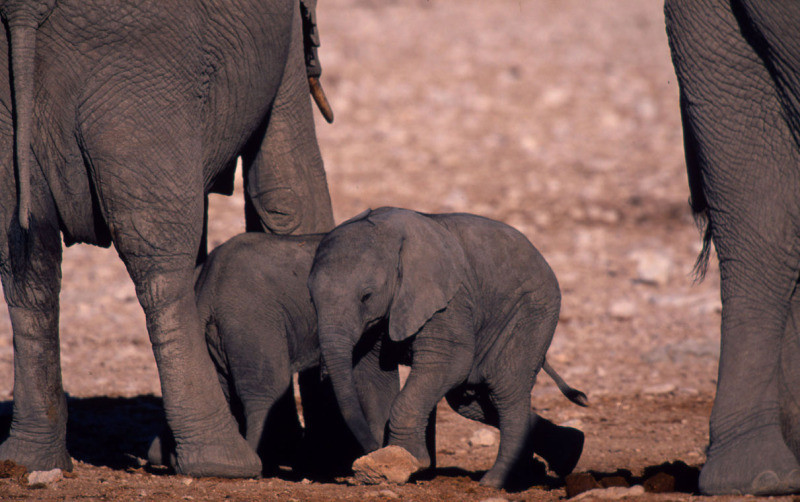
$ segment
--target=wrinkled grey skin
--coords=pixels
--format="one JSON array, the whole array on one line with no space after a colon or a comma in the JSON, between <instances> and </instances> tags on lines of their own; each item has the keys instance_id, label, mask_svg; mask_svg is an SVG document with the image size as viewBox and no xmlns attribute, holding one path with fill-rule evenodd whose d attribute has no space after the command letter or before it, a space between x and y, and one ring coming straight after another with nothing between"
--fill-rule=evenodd
<instances>
[{"instance_id":1,"label":"wrinkled grey skin","mask_svg":"<svg viewBox=\"0 0 800 502\"><path fill-rule=\"evenodd\" d=\"M177 442L177 471L188 475L255 476L262 471L257 454L244 442L226 404L202 337L193 292L194 267L205 254L206 195L210 190L230 193L236 156L242 154L245 172L247 229L311 234L332 228L332 214L322 162L316 141L304 60L299 4L296 0L238 0L230 3L207 0L23 0L0 0L0 13L11 37L0 37L0 68L13 70L0 73L0 274L13 328L15 357L14 414L9 438L0 446L0 459L11 459L34 471L72 467L65 440L67 414L61 381L58 327L61 241L114 245L134 281L157 362L167 418Z\"/></svg>"},{"instance_id":2,"label":"wrinkled grey skin","mask_svg":"<svg viewBox=\"0 0 800 502\"><path fill-rule=\"evenodd\" d=\"M722 305L721 351L717 392L711 416L708 458L700 477L700 490L707 494L749 493L760 494L782 494L800 491L800 406L800 352L798 348L800 304L797 288L800 275L800 73L800 4L796 2L763 2L736 0L668 0L665 7L667 30L680 89L680 99L688 173L694 212L707 217L706 247L712 240L720 261Z\"/></svg>"},{"instance_id":3,"label":"wrinkled grey skin","mask_svg":"<svg viewBox=\"0 0 800 502\"><path fill-rule=\"evenodd\" d=\"M369 327L388 319L388 338L407 346L411 370L408 380L394 402L390 413L388 444L404 447L425 467L431 462L425 447L425 429L429 415L443 396L460 415L498 427L501 435L497 461L480 482L494 487L509 486L537 451L559 474L566 475L576 464L584 441L581 431L555 426L530 411L530 395L536 376L543 363L559 317L560 293L556 278L544 259L523 235L507 225L481 217L464 214L427 215L396 208L381 208L357 217L337 227L320 242L309 279L309 287L317 313L323 359L329 371L343 416L367 452L377 449L359 405L351 364L354 345Z\"/></svg>"},{"instance_id":4,"label":"wrinkled grey skin","mask_svg":"<svg viewBox=\"0 0 800 502\"><path fill-rule=\"evenodd\" d=\"M321 382L319 376L320 354L315 311L307 287L307 281L314 255L323 234L300 236L279 236L260 233L247 233L236 236L214 250L200 271L195 285L196 301L209 352L215 365L222 389L250 446L259 453L266 474L285 461L321 472L336 472L347 468L362 451L341 418L328 378ZM370 403L365 409L375 441L382 444L391 404L399 390L398 370L381 371L376 361L380 354L380 344L376 344L354 369L361 402ZM300 437L302 432L297 416L292 385L292 374L304 371L303 402L306 441L301 445ZM162 463L161 452L157 446L150 458L153 463Z\"/></svg>"}]
</instances>

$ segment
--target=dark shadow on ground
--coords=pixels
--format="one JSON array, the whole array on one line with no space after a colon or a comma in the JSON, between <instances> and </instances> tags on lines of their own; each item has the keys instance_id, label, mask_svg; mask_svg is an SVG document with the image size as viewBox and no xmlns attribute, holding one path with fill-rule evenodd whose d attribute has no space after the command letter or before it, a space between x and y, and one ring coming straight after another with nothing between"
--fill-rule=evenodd
<instances>
[{"instance_id":1,"label":"dark shadow on ground","mask_svg":"<svg viewBox=\"0 0 800 502\"><path fill-rule=\"evenodd\" d=\"M67 448L70 454L75 459L89 464L119 469L141 466L139 460L146 458L148 448L151 441L164 427L165 419L161 398L149 394L130 398L116 397L67 398L68 414ZM13 402L0 402L0 442L8 436L12 415Z\"/></svg>"},{"instance_id":2,"label":"dark shadow on ground","mask_svg":"<svg viewBox=\"0 0 800 502\"><path fill-rule=\"evenodd\" d=\"M641 476L633 476L630 470L620 469L614 472L602 472L594 471L574 473L566 477L565 487L568 499L586 491L598 488L627 487L638 485L642 485L647 493L669 493L676 492L692 494L698 494L699 466L690 466L680 460L647 467Z\"/></svg>"},{"instance_id":3,"label":"dark shadow on ground","mask_svg":"<svg viewBox=\"0 0 800 502\"><path fill-rule=\"evenodd\" d=\"M522 473L516 475L510 479L504 489L511 493L525 491L535 486L547 489L556 489L564 486L563 480L547 474L545 465L537 460L533 460L521 469ZM432 480L438 477L458 478L460 477L467 478L478 483L487 471L470 471L457 467L438 467L433 469L429 469L415 474L411 477L410 482L414 482L419 481L423 482Z\"/></svg>"}]
</instances>

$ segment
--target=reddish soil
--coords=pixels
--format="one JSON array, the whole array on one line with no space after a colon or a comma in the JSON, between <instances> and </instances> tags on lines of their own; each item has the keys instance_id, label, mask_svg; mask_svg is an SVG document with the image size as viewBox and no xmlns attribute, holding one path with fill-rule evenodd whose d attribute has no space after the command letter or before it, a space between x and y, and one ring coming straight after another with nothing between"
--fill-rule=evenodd
<instances>
[{"instance_id":1,"label":"reddish soil","mask_svg":"<svg viewBox=\"0 0 800 502\"><path fill-rule=\"evenodd\" d=\"M665 34L660 0L492 0L323 0L319 7L324 85L337 117L333 126L318 120L318 135L326 163L337 222L373 206L393 205L432 212L467 211L502 220L522 230L547 258L559 278L563 294L562 317L548 358L567 380L590 395L591 408L572 406L543 374L531 402L546 418L582 429L588 438L577 472L592 472L596 480L616 474L635 484L646 480L665 463L682 462L692 467L702 466L716 375L720 313L718 278L713 262L705 281L694 285L691 271L701 243L689 211L676 86ZM113 251L77 245L64 251L61 328L64 386L70 397L70 451L76 462L75 473L48 487L29 486L17 473L0 470L0 499L219 500L481 500L497 497L513 500L557 500L566 496L562 482L551 477L522 492L509 493L481 487L476 480L492 463L497 447L470 446L467 439L482 426L457 416L443 403L439 406L438 469L403 486L368 487L293 479L290 472L279 478L255 480L190 479L142 467L145 446L162 421L159 383L142 313L125 270ZM215 246L243 229L241 190L230 198L213 196L210 219L210 242ZM0 314L0 431L8 430L13 383L11 332L8 316ZM694 496L685 492L637 495L644 500L685 500ZM698 472L689 468L682 482Z\"/></svg>"}]
</instances>

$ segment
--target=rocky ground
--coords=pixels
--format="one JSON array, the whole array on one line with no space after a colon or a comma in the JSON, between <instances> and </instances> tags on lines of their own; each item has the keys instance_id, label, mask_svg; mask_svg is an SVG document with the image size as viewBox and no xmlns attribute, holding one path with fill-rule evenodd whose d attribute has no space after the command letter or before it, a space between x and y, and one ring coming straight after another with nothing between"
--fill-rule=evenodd
<instances>
[{"instance_id":1,"label":"rocky ground","mask_svg":"<svg viewBox=\"0 0 800 502\"><path fill-rule=\"evenodd\" d=\"M659 0L494 0L324 0L318 10L322 40L323 82L337 117L333 126L318 121L318 135L326 163L337 222L370 207L393 205L433 212L468 211L504 221L522 230L547 258L560 280L564 310L548 359L571 384L588 392L591 408L572 406L543 375L531 398L541 415L586 431L585 452L576 470L599 479L618 473L629 483L642 483L670 462L685 462L677 492L659 495L629 491L627 495L645 500L690 500L691 479L704 460L708 418L715 386L720 314L717 274L713 263L704 282L695 285L691 272L701 241L688 209L677 95ZM259 480L189 479L142 467L144 448L161 420L159 383L141 312L124 269L113 251L80 246L65 250L61 326L64 385L70 396L70 450L76 461L75 472L51 484L28 483L12 472L0 482L0 499L262 500L483 500L498 497L513 500L556 500L567 496L562 482L551 477L521 492L499 492L478 486L476 479L493 463L497 438L440 404L438 438L439 469L404 486L355 487L343 482L322 483L285 476ZM241 192L232 197L213 197L209 238L214 246L243 230ZM6 314L0 315L0 431L8 425L13 378L10 323Z\"/></svg>"}]
</instances>

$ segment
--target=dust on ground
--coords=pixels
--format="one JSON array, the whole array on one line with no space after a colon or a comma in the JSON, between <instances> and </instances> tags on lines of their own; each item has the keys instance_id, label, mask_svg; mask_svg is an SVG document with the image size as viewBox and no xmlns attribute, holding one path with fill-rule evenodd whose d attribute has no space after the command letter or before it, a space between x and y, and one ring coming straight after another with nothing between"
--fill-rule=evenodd
<instances>
[{"instance_id":1,"label":"dust on ground","mask_svg":"<svg viewBox=\"0 0 800 502\"><path fill-rule=\"evenodd\" d=\"M569 383L589 393L591 408L578 408L563 398L546 375L540 376L531 404L548 419L582 429L588 438L577 471L643 477L648 469L671 461L702 466L717 367L720 312L717 274L713 263L704 282L694 285L691 272L701 242L688 208L677 94L659 0L494 0L324 0L318 10L322 42L323 83L336 114L335 124L316 123L338 222L369 207L393 205L431 212L468 211L504 221L522 230L543 253L559 278L563 295L563 315L547 358ZM496 446L469 446L470 436L481 427L440 405L437 445L440 468L401 487L359 487L283 477L258 480L193 479L145 469L139 460L163 417L158 379L142 313L127 275L114 251L76 245L64 253L61 324L64 387L71 397L69 449L76 461L75 473L48 488L30 487L10 479L0 479L0 499L262 500L481 500L497 496L512 500L558 500L566 493L555 478L515 494L480 487L476 480L493 462ZM243 229L241 187L233 197L211 196L210 243L215 246ZM0 430L7 431L13 380L11 330L6 313L0 319ZM693 498L689 493L672 493L669 500ZM639 499L663 500L665 495L644 494Z\"/></svg>"}]
</instances>

